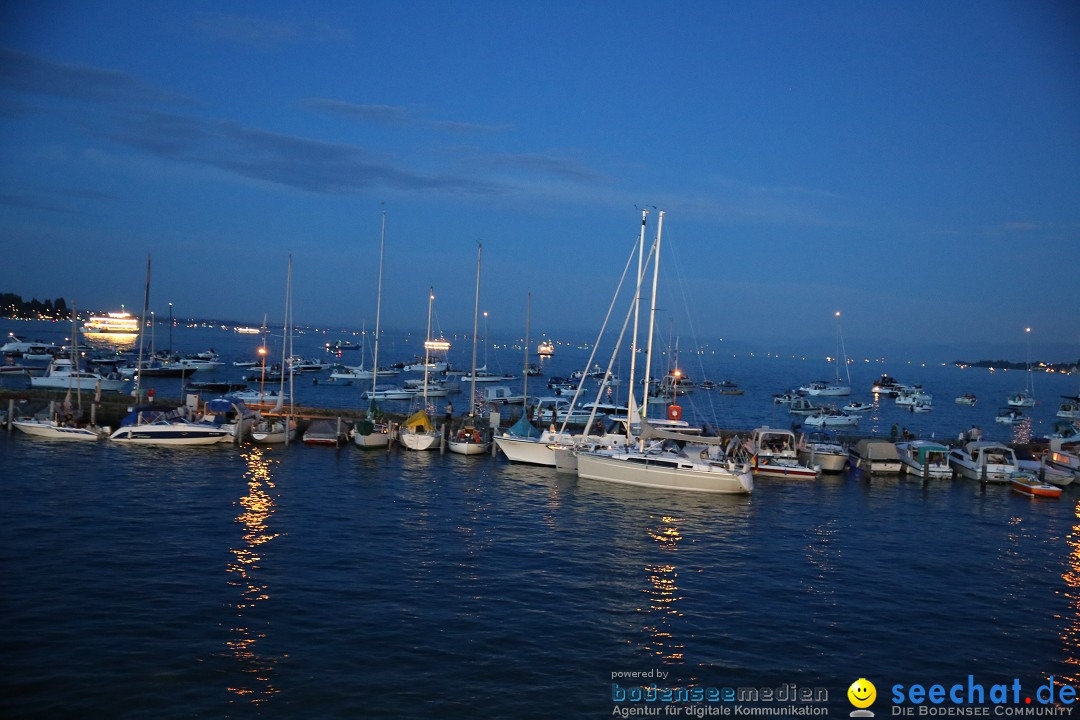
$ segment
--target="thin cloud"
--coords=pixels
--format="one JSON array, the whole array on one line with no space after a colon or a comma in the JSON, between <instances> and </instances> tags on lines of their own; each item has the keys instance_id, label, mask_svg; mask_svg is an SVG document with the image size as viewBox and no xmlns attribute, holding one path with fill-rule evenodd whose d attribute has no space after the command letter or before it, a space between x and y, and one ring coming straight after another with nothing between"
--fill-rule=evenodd
<instances>
[{"instance_id":1,"label":"thin cloud","mask_svg":"<svg viewBox=\"0 0 1080 720\"><path fill-rule=\"evenodd\" d=\"M307 98L300 101L300 105L317 111L353 118L361 121L396 127L419 127L459 133L494 133L506 131L509 126L501 125L494 126L462 122L426 119L415 117L408 108L387 105L350 103L338 100L323 98Z\"/></svg>"},{"instance_id":2,"label":"thin cloud","mask_svg":"<svg viewBox=\"0 0 1080 720\"><path fill-rule=\"evenodd\" d=\"M174 102L185 100L180 96L154 87L125 72L94 67L61 63L37 57L30 54L9 48L0 48L0 85L20 92L58 97L62 98L111 104L137 102Z\"/></svg>"},{"instance_id":3,"label":"thin cloud","mask_svg":"<svg viewBox=\"0 0 1080 720\"><path fill-rule=\"evenodd\" d=\"M208 36L264 50L293 45L317 44L328 42L349 42L353 39L352 32L344 27L319 22L278 20L213 13L200 13L195 20L196 28Z\"/></svg>"},{"instance_id":4,"label":"thin cloud","mask_svg":"<svg viewBox=\"0 0 1080 720\"><path fill-rule=\"evenodd\" d=\"M149 112L121 120L122 129L105 133L112 141L147 152L159 157L217 168L247 178L274 183L317 193L349 193L379 185L409 190L429 190L481 194L496 194L506 189L498 184L454 174L426 174L395 166L391 162L374 158L361 148L344 144L318 141L241 126L230 122L206 121L188 116L155 112Z\"/></svg>"}]
</instances>

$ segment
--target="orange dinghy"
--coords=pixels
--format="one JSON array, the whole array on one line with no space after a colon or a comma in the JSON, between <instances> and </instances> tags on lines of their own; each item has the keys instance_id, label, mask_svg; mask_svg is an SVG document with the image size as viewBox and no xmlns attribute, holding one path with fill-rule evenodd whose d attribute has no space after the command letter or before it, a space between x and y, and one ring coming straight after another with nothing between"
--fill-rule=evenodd
<instances>
[{"instance_id":1,"label":"orange dinghy","mask_svg":"<svg viewBox=\"0 0 1080 720\"><path fill-rule=\"evenodd\" d=\"M1029 472L1015 472L1011 475L1010 482L1012 487L1015 491L1038 497L1058 498L1062 492L1061 488L1040 481L1037 476Z\"/></svg>"}]
</instances>

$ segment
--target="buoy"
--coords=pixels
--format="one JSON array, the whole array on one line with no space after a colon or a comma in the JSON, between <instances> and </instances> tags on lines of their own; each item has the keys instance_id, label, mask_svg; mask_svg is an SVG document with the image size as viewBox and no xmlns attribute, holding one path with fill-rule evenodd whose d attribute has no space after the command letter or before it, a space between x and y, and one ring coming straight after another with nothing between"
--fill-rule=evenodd
<instances>
[{"instance_id":1,"label":"buoy","mask_svg":"<svg viewBox=\"0 0 1080 720\"><path fill-rule=\"evenodd\" d=\"M682 410L681 406L672 404L668 406L667 416L669 420L677 421L682 419Z\"/></svg>"}]
</instances>

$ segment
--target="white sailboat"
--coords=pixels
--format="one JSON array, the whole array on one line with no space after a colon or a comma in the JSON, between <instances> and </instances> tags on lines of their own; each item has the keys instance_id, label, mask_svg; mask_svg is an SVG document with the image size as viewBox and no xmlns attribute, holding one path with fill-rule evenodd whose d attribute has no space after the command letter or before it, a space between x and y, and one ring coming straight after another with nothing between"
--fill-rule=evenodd
<instances>
[{"instance_id":1,"label":"white sailboat","mask_svg":"<svg viewBox=\"0 0 1080 720\"><path fill-rule=\"evenodd\" d=\"M837 355L834 359L835 365L835 379L831 382L819 381L813 382L801 388L810 396L849 396L851 389L850 372L843 342L840 320L841 313L836 311L835 316L837 320ZM846 377L842 379L840 369L842 363Z\"/></svg>"},{"instance_id":2,"label":"white sailboat","mask_svg":"<svg viewBox=\"0 0 1080 720\"><path fill-rule=\"evenodd\" d=\"M404 422L399 430L399 441L409 450L431 450L438 448L440 435L427 412L427 402L431 364L430 359L431 337L431 322L433 302L435 298L432 286L429 291L428 315L425 348L423 393L421 409L414 413Z\"/></svg>"},{"instance_id":3,"label":"white sailboat","mask_svg":"<svg viewBox=\"0 0 1080 720\"><path fill-rule=\"evenodd\" d=\"M1033 407L1036 403L1033 387L1033 378L1031 366L1030 351L1030 336L1031 328L1029 327L1024 329L1028 337L1027 350L1026 373L1026 381L1025 390L1011 394L1007 399L1007 405L1014 407Z\"/></svg>"},{"instance_id":4,"label":"white sailboat","mask_svg":"<svg viewBox=\"0 0 1080 720\"><path fill-rule=\"evenodd\" d=\"M487 432L477 427L475 412L477 401L476 389L477 375L477 343L479 296L482 250L482 243L478 242L476 289L475 296L472 358L469 395L470 397L469 410L465 424L450 436L448 443L449 450L453 453L467 455L476 455L487 454L491 447L491 442L487 437Z\"/></svg>"},{"instance_id":5,"label":"white sailboat","mask_svg":"<svg viewBox=\"0 0 1080 720\"><path fill-rule=\"evenodd\" d=\"M669 490L729 494L747 494L753 491L753 477L748 463L737 461L723 451L721 438L704 438L655 429L647 422L647 403L641 408L641 430L637 448L624 447L611 450L575 450L578 478ZM653 264L652 294L643 397L648 397L648 389L656 311L659 258L664 212L660 211L656 239L650 252ZM670 450L649 441L667 439L696 444L697 453L690 454L683 450ZM639 271L635 303L639 302L643 274ZM643 225L648 211L643 211L642 219Z\"/></svg>"},{"instance_id":6,"label":"white sailboat","mask_svg":"<svg viewBox=\"0 0 1080 720\"><path fill-rule=\"evenodd\" d=\"M371 396L367 416L355 423L353 437L354 444L358 447L366 449L378 449L387 447L391 438L389 427L382 419L382 414L376 402L379 352L381 308L381 296L386 220L385 209L382 214L377 291L376 320L375 325L373 367L371 374Z\"/></svg>"}]
</instances>

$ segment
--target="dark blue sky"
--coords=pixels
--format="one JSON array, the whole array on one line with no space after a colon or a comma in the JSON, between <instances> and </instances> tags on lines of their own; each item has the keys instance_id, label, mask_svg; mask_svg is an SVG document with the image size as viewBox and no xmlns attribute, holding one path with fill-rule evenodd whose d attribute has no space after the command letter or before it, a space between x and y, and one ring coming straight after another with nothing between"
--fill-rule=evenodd
<instances>
[{"instance_id":1,"label":"dark blue sky","mask_svg":"<svg viewBox=\"0 0 1080 720\"><path fill-rule=\"evenodd\" d=\"M287 254L293 252L296 318L357 328L373 324L380 210L388 210L383 320L388 327L423 327L428 285L435 285L439 323L445 331L471 330L477 238L485 243L481 303L494 333L521 331L527 291L533 292L532 333L595 332L638 230L640 206L666 209L662 289L670 333L796 348L835 343L834 311L842 310L847 343L872 356L879 346L954 346L967 358L993 347L1012 347L1022 359L1027 325L1034 345L1068 357L1080 354L1080 10L1075 2L679 2L318 2L54 2L6 3L0 14L0 226L4 242L0 289L38 298L62 296L94 309L141 306L146 254L153 254L152 308L184 315L280 320ZM693 329L678 310L692 308Z\"/></svg>"}]
</instances>

